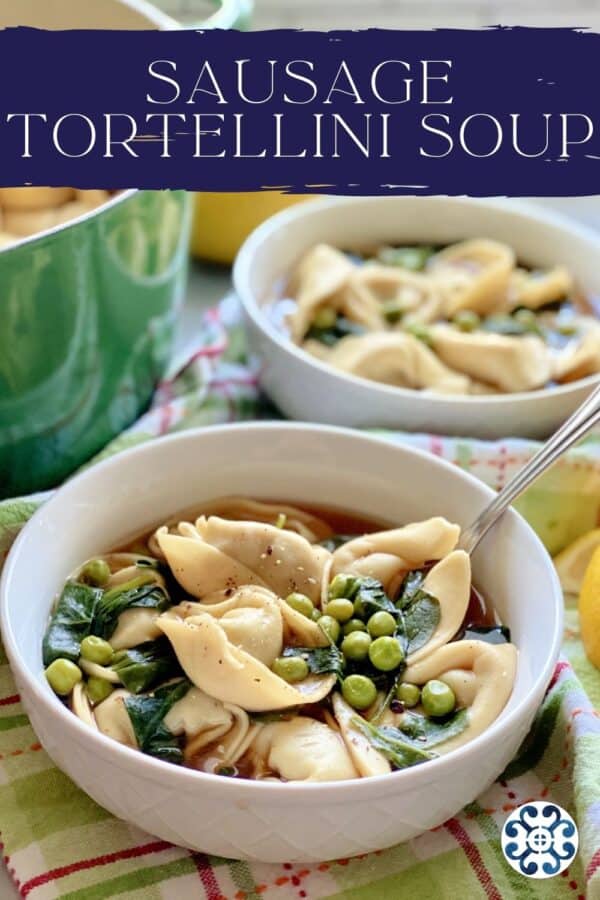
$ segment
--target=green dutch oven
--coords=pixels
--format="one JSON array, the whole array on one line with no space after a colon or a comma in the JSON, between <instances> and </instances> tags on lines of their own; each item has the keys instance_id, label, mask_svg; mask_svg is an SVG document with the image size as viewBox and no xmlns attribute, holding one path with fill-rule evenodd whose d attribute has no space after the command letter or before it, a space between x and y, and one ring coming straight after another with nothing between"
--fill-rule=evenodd
<instances>
[{"instance_id":1,"label":"green dutch oven","mask_svg":"<svg viewBox=\"0 0 600 900\"><path fill-rule=\"evenodd\" d=\"M114 196L109 202L86 215L0 251L0 498L54 487L134 421L148 405L154 388L164 373L170 354L178 312L184 296L187 269L191 197L184 192L129 191ZM48 28L179 28L178 22L141 0L56 0L51 5L45 0L0 0L0 27L20 24ZM202 27L244 27L250 14L250 0L223 0Z\"/></svg>"}]
</instances>

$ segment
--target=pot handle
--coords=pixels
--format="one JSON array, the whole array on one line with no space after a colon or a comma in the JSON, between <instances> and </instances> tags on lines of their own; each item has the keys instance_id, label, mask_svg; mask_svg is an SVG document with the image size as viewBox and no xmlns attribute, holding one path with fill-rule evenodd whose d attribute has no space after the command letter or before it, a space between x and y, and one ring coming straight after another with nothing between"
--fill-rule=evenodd
<instances>
[{"instance_id":1,"label":"pot handle","mask_svg":"<svg viewBox=\"0 0 600 900\"><path fill-rule=\"evenodd\" d=\"M214 13L201 23L191 27L195 28L214 28L246 30L249 26L254 4L254 0L211 0L212 4L217 7Z\"/></svg>"}]
</instances>

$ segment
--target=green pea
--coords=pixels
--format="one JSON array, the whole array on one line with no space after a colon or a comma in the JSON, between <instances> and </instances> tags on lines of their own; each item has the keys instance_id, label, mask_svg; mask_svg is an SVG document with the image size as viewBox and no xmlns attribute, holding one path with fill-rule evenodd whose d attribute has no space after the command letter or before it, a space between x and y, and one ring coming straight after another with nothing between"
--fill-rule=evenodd
<instances>
[{"instance_id":1,"label":"green pea","mask_svg":"<svg viewBox=\"0 0 600 900\"><path fill-rule=\"evenodd\" d=\"M93 705L96 705L100 703L110 695L114 689L112 684L103 678L92 676L87 680L86 688L88 696Z\"/></svg>"},{"instance_id":2,"label":"green pea","mask_svg":"<svg viewBox=\"0 0 600 900\"><path fill-rule=\"evenodd\" d=\"M558 322L555 326L556 331L560 334L564 336L572 336L577 334L578 328L576 322L562 321L563 322Z\"/></svg>"},{"instance_id":3,"label":"green pea","mask_svg":"<svg viewBox=\"0 0 600 900\"><path fill-rule=\"evenodd\" d=\"M359 619L364 619L366 614L366 610L363 602L359 596L357 596L354 601L354 616Z\"/></svg>"},{"instance_id":4,"label":"green pea","mask_svg":"<svg viewBox=\"0 0 600 900\"><path fill-rule=\"evenodd\" d=\"M405 331L407 332L417 339L429 346L432 344L432 337L429 329L421 323L411 323L405 327Z\"/></svg>"},{"instance_id":5,"label":"green pea","mask_svg":"<svg viewBox=\"0 0 600 900\"><path fill-rule=\"evenodd\" d=\"M370 635L374 638L385 636L393 635L396 629L396 620L388 611L378 611L371 616L367 623L367 629Z\"/></svg>"},{"instance_id":6,"label":"green pea","mask_svg":"<svg viewBox=\"0 0 600 900\"><path fill-rule=\"evenodd\" d=\"M287 682L292 683L299 682L306 678L309 672L309 668L307 662L300 656L291 656L289 657L280 657L275 659L272 665L272 671Z\"/></svg>"},{"instance_id":7,"label":"green pea","mask_svg":"<svg viewBox=\"0 0 600 900\"><path fill-rule=\"evenodd\" d=\"M298 592L292 592L286 599L286 603L292 607L296 611L311 619L314 607L312 602L308 596Z\"/></svg>"},{"instance_id":8,"label":"green pea","mask_svg":"<svg viewBox=\"0 0 600 900\"><path fill-rule=\"evenodd\" d=\"M421 700L423 708L426 714L433 717L441 717L449 714L454 710L456 703L455 695L451 688L442 681L433 679L427 682L421 692Z\"/></svg>"},{"instance_id":9,"label":"green pea","mask_svg":"<svg viewBox=\"0 0 600 900\"><path fill-rule=\"evenodd\" d=\"M63 658L58 658L51 663L45 671L45 675L52 689L58 694L63 695L67 695L72 691L76 684L82 680L82 673L78 666L70 660Z\"/></svg>"},{"instance_id":10,"label":"green pea","mask_svg":"<svg viewBox=\"0 0 600 900\"><path fill-rule=\"evenodd\" d=\"M396 693L397 699L401 701L407 708L415 707L419 702L421 694L419 687L417 685L407 682L399 684L396 689Z\"/></svg>"},{"instance_id":11,"label":"green pea","mask_svg":"<svg viewBox=\"0 0 600 900\"><path fill-rule=\"evenodd\" d=\"M525 307L519 309L514 313L514 317L519 323L525 327L533 328L537 328L537 318L534 312L530 309Z\"/></svg>"},{"instance_id":12,"label":"green pea","mask_svg":"<svg viewBox=\"0 0 600 900\"><path fill-rule=\"evenodd\" d=\"M380 249L377 254L377 258L386 265L397 266L413 271L422 271L428 259L435 252L433 248L425 246L391 247L387 246Z\"/></svg>"},{"instance_id":13,"label":"green pea","mask_svg":"<svg viewBox=\"0 0 600 900\"><path fill-rule=\"evenodd\" d=\"M113 649L109 642L95 635L89 635L82 640L80 647L80 654L82 658L91 662L101 665L106 665L112 660L114 653Z\"/></svg>"},{"instance_id":14,"label":"green pea","mask_svg":"<svg viewBox=\"0 0 600 900\"><path fill-rule=\"evenodd\" d=\"M353 674L344 679L342 686L342 694L347 703L355 709L361 710L366 709L374 703L377 695L377 690L373 681L369 678L363 675Z\"/></svg>"},{"instance_id":15,"label":"green pea","mask_svg":"<svg viewBox=\"0 0 600 900\"><path fill-rule=\"evenodd\" d=\"M402 317L406 309L395 299L391 299L383 302L382 307L383 316L389 324L396 324Z\"/></svg>"},{"instance_id":16,"label":"green pea","mask_svg":"<svg viewBox=\"0 0 600 900\"><path fill-rule=\"evenodd\" d=\"M342 630L344 635L348 635L354 632L358 632L359 631L364 632L368 629L365 624L361 619L356 618L352 618L347 622L345 623Z\"/></svg>"},{"instance_id":17,"label":"green pea","mask_svg":"<svg viewBox=\"0 0 600 900\"><path fill-rule=\"evenodd\" d=\"M369 648L368 654L371 662L376 669L387 672L392 671L398 667L402 662L404 658L404 653L399 643L394 637L388 636L382 636L373 641Z\"/></svg>"},{"instance_id":18,"label":"green pea","mask_svg":"<svg viewBox=\"0 0 600 900\"><path fill-rule=\"evenodd\" d=\"M351 600L344 598L337 598L329 601L325 608L325 613L341 623L345 623L351 619L354 613L354 606Z\"/></svg>"},{"instance_id":19,"label":"green pea","mask_svg":"<svg viewBox=\"0 0 600 900\"><path fill-rule=\"evenodd\" d=\"M337 319L337 313L335 309L329 306L323 306L315 313L312 324L316 329L329 329L335 326Z\"/></svg>"},{"instance_id":20,"label":"green pea","mask_svg":"<svg viewBox=\"0 0 600 900\"><path fill-rule=\"evenodd\" d=\"M371 637L364 631L355 631L344 637L341 646L342 652L347 659L354 661L362 661L366 659L368 655L369 648L371 644Z\"/></svg>"},{"instance_id":21,"label":"green pea","mask_svg":"<svg viewBox=\"0 0 600 900\"><path fill-rule=\"evenodd\" d=\"M105 560L97 558L88 561L82 568L79 576L81 580L95 586L102 586L106 584L109 579L111 572L109 567Z\"/></svg>"},{"instance_id":22,"label":"green pea","mask_svg":"<svg viewBox=\"0 0 600 900\"><path fill-rule=\"evenodd\" d=\"M328 593L329 599L346 598L352 598L358 586L358 582L355 576L340 573L336 575L330 583Z\"/></svg>"},{"instance_id":23,"label":"green pea","mask_svg":"<svg viewBox=\"0 0 600 900\"><path fill-rule=\"evenodd\" d=\"M314 607L311 614L311 619L314 621L318 621L321 617L322 614L320 610L316 607Z\"/></svg>"},{"instance_id":24,"label":"green pea","mask_svg":"<svg viewBox=\"0 0 600 900\"><path fill-rule=\"evenodd\" d=\"M319 620L318 623L321 628L333 643L337 643L341 630L339 622L330 615L322 615Z\"/></svg>"},{"instance_id":25,"label":"green pea","mask_svg":"<svg viewBox=\"0 0 600 900\"><path fill-rule=\"evenodd\" d=\"M478 328L481 322L479 315L473 311L464 309L458 312L453 319L453 324L460 330L464 332L473 332Z\"/></svg>"}]
</instances>

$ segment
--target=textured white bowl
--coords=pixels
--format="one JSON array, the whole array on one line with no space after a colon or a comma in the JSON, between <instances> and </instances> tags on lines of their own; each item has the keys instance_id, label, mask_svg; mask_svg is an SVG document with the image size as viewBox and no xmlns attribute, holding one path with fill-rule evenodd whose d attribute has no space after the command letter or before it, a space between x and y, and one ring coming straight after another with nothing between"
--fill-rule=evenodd
<instances>
[{"instance_id":1,"label":"textured white bowl","mask_svg":"<svg viewBox=\"0 0 600 900\"><path fill-rule=\"evenodd\" d=\"M320 241L343 247L382 243L448 243L475 236L501 240L514 247L521 262L541 268L564 263L588 293L600 298L600 234L550 210L516 202L436 197L329 198L302 203L271 217L251 234L239 252L234 269L234 285L244 307L251 348L262 359L261 384L278 407L290 418L356 427L383 427L490 438L513 436L545 437L567 417L599 381L598 375L565 386L533 392L484 396L431 395L373 382L337 371L298 348L270 322L260 307L273 296L273 288L285 277L308 249Z\"/></svg>"},{"instance_id":2,"label":"textured white bowl","mask_svg":"<svg viewBox=\"0 0 600 900\"><path fill-rule=\"evenodd\" d=\"M554 669L562 630L562 596L551 561L531 528L512 510L481 546L474 558L474 581L494 603L503 621L511 627L519 658L515 688L506 709L486 733L464 747L419 767L369 779L333 783L285 784L232 780L170 765L128 749L89 729L59 702L44 679L40 647L52 602L67 576L84 558L113 546L192 503L227 494L238 493L336 506L392 521L408 522L439 513L466 525L492 496L491 490L453 466L422 453L340 429L275 423L229 426L187 432L133 449L90 469L67 484L34 515L17 540L8 557L0 588L0 622L5 645L25 708L42 743L57 765L94 799L116 815L174 843L224 856L272 861L312 861L357 854L389 846L442 823L486 788L508 763L525 736Z\"/></svg>"}]
</instances>

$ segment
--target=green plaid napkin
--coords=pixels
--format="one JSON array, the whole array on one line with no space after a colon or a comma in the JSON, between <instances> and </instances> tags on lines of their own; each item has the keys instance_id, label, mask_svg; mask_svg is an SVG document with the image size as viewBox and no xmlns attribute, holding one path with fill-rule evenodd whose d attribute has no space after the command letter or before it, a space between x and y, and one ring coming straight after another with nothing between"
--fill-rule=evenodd
<instances>
[{"instance_id":1,"label":"green plaid napkin","mask_svg":"<svg viewBox=\"0 0 600 900\"><path fill-rule=\"evenodd\" d=\"M170 845L120 821L99 807L54 767L42 749L22 709L6 659L0 657L0 837L5 862L22 896L37 899L97 900L116 897L132 900L296 900L300 898L344 898L348 900L476 898L600 898L600 718L594 707L600 695L600 678L583 655L575 610L568 604L563 658L525 745L500 779L475 802L440 827L409 842L368 856L313 864L253 864L211 857ZM107 448L103 456L169 431L275 414L258 395L254 370L247 360L237 306L230 299L206 316L196 348L181 361L158 389L151 410L125 434ZM522 509L553 553L598 522L600 502L600 453L597 439L590 440L553 469L522 501ZM503 859L499 837L506 815L522 802L535 799L554 800L573 814L580 829L580 853L563 875L535 882L515 873ZM415 445L452 461L497 489L527 460L536 445L515 439L494 443L388 433L389 440ZM0 503L0 563L19 530L45 497L41 496Z\"/></svg>"}]
</instances>

